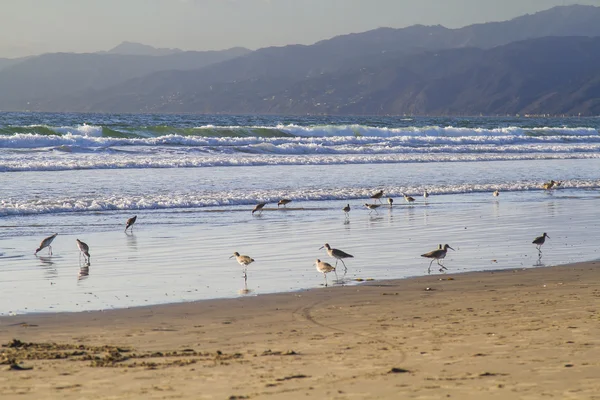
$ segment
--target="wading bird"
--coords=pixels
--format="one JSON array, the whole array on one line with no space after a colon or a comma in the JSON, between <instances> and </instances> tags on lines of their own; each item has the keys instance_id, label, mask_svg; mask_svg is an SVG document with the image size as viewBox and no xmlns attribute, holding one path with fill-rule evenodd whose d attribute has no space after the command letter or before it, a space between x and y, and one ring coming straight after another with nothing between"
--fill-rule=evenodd
<instances>
[{"instance_id":1,"label":"wading bird","mask_svg":"<svg viewBox=\"0 0 600 400\"><path fill-rule=\"evenodd\" d=\"M128 219L127 218L125 231L126 233L127 229L131 228L131 232L133 230L133 226L136 221L137 217L137 215L132 217Z\"/></svg>"},{"instance_id":2,"label":"wading bird","mask_svg":"<svg viewBox=\"0 0 600 400\"><path fill-rule=\"evenodd\" d=\"M532 243L536 245L536 249L538 250L540 257L542 252L541 249L542 245L545 243L545 239L550 237L544 232L543 235L539 236L534 239Z\"/></svg>"},{"instance_id":3,"label":"wading bird","mask_svg":"<svg viewBox=\"0 0 600 400\"><path fill-rule=\"evenodd\" d=\"M247 266L256 260L246 255L241 255L237 252L234 252L232 256L228 258L232 258L235 257L237 261L240 265L244 267L244 278L247 279Z\"/></svg>"},{"instance_id":4,"label":"wading bird","mask_svg":"<svg viewBox=\"0 0 600 400\"><path fill-rule=\"evenodd\" d=\"M42 240L39 247L36 250L34 254L35 256L40 251L46 247L48 247L49 253L51 256L52 254L52 249L51 244L55 238L58 234L59 233L56 233Z\"/></svg>"},{"instance_id":5,"label":"wading bird","mask_svg":"<svg viewBox=\"0 0 600 400\"><path fill-rule=\"evenodd\" d=\"M441 267L439 271L441 272L448 269L440 261L446 257L447 249L455 250L447 244L442 247L440 244L438 249L429 252L421 255L423 257L432 259L429 265L428 269L428 273L430 273L431 266L434 260Z\"/></svg>"},{"instance_id":6,"label":"wading bird","mask_svg":"<svg viewBox=\"0 0 600 400\"><path fill-rule=\"evenodd\" d=\"M377 208L381 206L378 204L372 204L366 203L364 204L370 211L369 213L370 215L373 210L378 214Z\"/></svg>"},{"instance_id":7,"label":"wading bird","mask_svg":"<svg viewBox=\"0 0 600 400\"><path fill-rule=\"evenodd\" d=\"M84 262L85 260L88 264L90 262L90 258L89 247L86 243L83 242L78 239L76 239L77 245L80 250L80 259L81 257L82 252L84 256Z\"/></svg>"},{"instance_id":8,"label":"wading bird","mask_svg":"<svg viewBox=\"0 0 600 400\"><path fill-rule=\"evenodd\" d=\"M383 190L381 190L370 196L371 199L379 201L381 204L381 200L380 200L383 195Z\"/></svg>"},{"instance_id":9,"label":"wading bird","mask_svg":"<svg viewBox=\"0 0 600 400\"><path fill-rule=\"evenodd\" d=\"M325 280L325 284L326 288L328 286L326 274L332 271L336 273L336 280L337 278L336 268L330 265L329 263L321 261L320 259L317 259L315 264L318 272L323 273Z\"/></svg>"},{"instance_id":10,"label":"wading bird","mask_svg":"<svg viewBox=\"0 0 600 400\"><path fill-rule=\"evenodd\" d=\"M347 272L347 268L344 261L342 260L345 258L354 258L354 256L347 253L338 249L333 248L332 249L328 243L325 243L322 247L318 248L320 249L326 248L327 254L331 257L336 259L336 262L335 267L337 267L338 260L342 262L344 266L344 271Z\"/></svg>"},{"instance_id":11,"label":"wading bird","mask_svg":"<svg viewBox=\"0 0 600 400\"><path fill-rule=\"evenodd\" d=\"M279 200L279 201L277 205L279 209L279 206L283 205L284 207L285 208L287 204L291 202L293 200L287 199L283 199Z\"/></svg>"},{"instance_id":12,"label":"wading bird","mask_svg":"<svg viewBox=\"0 0 600 400\"><path fill-rule=\"evenodd\" d=\"M252 211L252 215L253 214L257 211L259 211L259 216L262 212L263 207L267 204L265 201L264 203L260 203L256 205Z\"/></svg>"}]
</instances>

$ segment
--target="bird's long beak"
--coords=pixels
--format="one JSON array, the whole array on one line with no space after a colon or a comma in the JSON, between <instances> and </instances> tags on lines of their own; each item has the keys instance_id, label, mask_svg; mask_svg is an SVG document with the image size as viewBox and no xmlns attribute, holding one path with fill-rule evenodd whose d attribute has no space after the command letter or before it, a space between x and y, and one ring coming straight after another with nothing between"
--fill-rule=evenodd
<instances>
[{"instance_id":1,"label":"bird's long beak","mask_svg":"<svg viewBox=\"0 0 600 400\"><path fill-rule=\"evenodd\" d=\"M324 248L324 246L321 246L319 249L319 250Z\"/></svg>"},{"instance_id":2,"label":"bird's long beak","mask_svg":"<svg viewBox=\"0 0 600 400\"><path fill-rule=\"evenodd\" d=\"M546 235L547 238L550 238L550 236Z\"/></svg>"},{"instance_id":3,"label":"bird's long beak","mask_svg":"<svg viewBox=\"0 0 600 400\"><path fill-rule=\"evenodd\" d=\"M456 250L451 247L449 245L448 248L453 250L454 251Z\"/></svg>"},{"instance_id":4,"label":"bird's long beak","mask_svg":"<svg viewBox=\"0 0 600 400\"><path fill-rule=\"evenodd\" d=\"M235 256L233 255L228 258L230 259L234 257Z\"/></svg>"}]
</instances>

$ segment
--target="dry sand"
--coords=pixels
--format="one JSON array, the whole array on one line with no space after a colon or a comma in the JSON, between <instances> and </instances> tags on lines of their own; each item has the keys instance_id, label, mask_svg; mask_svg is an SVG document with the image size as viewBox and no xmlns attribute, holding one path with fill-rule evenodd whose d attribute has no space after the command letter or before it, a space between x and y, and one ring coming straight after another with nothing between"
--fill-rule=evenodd
<instances>
[{"instance_id":1,"label":"dry sand","mask_svg":"<svg viewBox=\"0 0 600 400\"><path fill-rule=\"evenodd\" d=\"M29 315L0 318L0 383L0 399L113 399L130 398L153 399L248 399L274 398L357 399L442 399L600 399L600 263L592 262L558 267L430 276L398 281L374 282L356 287L331 287L309 291L99 312Z\"/></svg>"}]
</instances>

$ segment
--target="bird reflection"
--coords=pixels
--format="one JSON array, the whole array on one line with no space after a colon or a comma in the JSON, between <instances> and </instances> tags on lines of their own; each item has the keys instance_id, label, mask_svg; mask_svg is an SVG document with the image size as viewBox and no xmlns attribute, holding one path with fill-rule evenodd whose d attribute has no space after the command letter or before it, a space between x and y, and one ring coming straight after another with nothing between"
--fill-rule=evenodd
<instances>
[{"instance_id":1,"label":"bird reflection","mask_svg":"<svg viewBox=\"0 0 600 400\"><path fill-rule=\"evenodd\" d=\"M250 294L254 291L253 289L249 289L247 285L247 277L245 277L244 282L244 288L239 290L238 289L238 294L242 295L246 295Z\"/></svg>"},{"instance_id":2,"label":"bird reflection","mask_svg":"<svg viewBox=\"0 0 600 400\"><path fill-rule=\"evenodd\" d=\"M137 250L137 238L133 232L129 233L126 233L127 239L127 246L133 249L133 250Z\"/></svg>"},{"instance_id":3,"label":"bird reflection","mask_svg":"<svg viewBox=\"0 0 600 400\"><path fill-rule=\"evenodd\" d=\"M90 264L88 263L87 262L84 266L80 267L80 269L78 275L78 281L84 280L88 278L89 274L89 270Z\"/></svg>"}]
</instances>

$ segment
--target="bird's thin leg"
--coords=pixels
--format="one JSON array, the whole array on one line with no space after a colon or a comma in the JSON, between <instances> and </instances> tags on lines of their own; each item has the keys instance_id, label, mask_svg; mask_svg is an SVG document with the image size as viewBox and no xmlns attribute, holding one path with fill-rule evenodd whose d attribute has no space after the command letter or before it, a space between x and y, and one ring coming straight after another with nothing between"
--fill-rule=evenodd
<instances>
[{"instance_id":1,"label":"bird's thin leg","mask_svg":"<svg viewBox=\"0 0 600 400\"><path fill-rule=\"evenodd\" d=\"M344 266L344 270L345 274L347 272L347 268L344 261L342 260L344 259L340 259L341 263L342 262Z\"/></svg>"},{"instance_id":2,"label":"bird's thin leg","mask_svg":"<svg viewBox=\"0 0 600 400\"><path fill-rule=\"evenodd\" d=\"M325 285L327 288L328 285L327 280L325 272L324 274Z\"/></svg>"},{"instance_id":3,"label":"bird's thin leg","mask_svg":"<svg viewBox=\"0 0 600 400\"><path fill-rule=\"evenodd\" d=\"M52 247L50 246L48 246L49 250L49 254L52 255Z\"/></svg>"},{"instance_id":4,"label":"bird's thin leg","mask_svg":"<svg viewBox=\"0 0 600 400\"><path fill-rule=\"evenodd\" d=\"M336 260L335 266L337 269L337 265L339 260L337 258Z\"/></svg>"},{"instance_id":5,"label":"bird's thin leg","mask_svg":"<svg viewBox=\"0 0 600 400\"><path fill-rule=\"evenodd\" d=\"M428 273L430 273L432 263L436 260L432 259L429 265L428 269Z\"/></svg>"}]
</instances>

